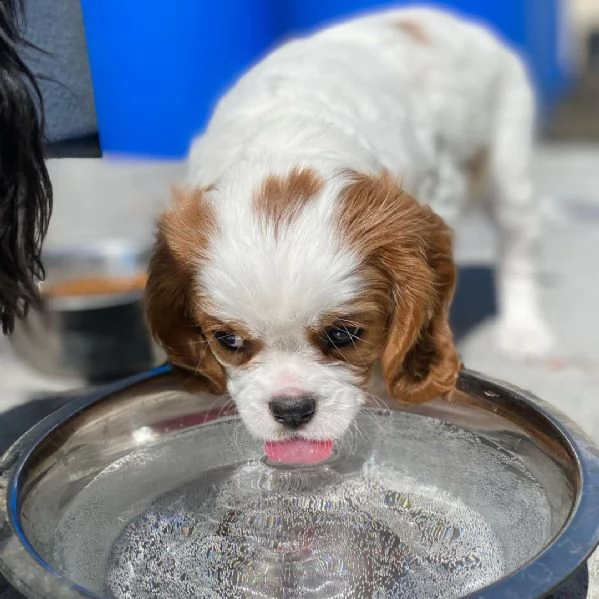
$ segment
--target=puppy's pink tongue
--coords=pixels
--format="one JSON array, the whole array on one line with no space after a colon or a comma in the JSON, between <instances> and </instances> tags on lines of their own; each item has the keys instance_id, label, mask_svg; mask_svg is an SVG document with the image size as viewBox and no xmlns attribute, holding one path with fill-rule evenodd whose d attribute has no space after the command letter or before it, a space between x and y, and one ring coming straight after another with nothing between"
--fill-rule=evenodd
<instances>
[{"instance_id":1,"label":"puppy's pink tongue","mask_svg":"<svg viewBox=\"0 0 599 599\"><path fill-rule=\"evenodd\" d=\"M304 464L306 465L318 463L328 458L332 453L334 442L331 440L312 440L297 438L293 438L282 441L269 441L265 443L264 448L266 455L270 461L288 464Z\"/></svg>"}]
</instances>

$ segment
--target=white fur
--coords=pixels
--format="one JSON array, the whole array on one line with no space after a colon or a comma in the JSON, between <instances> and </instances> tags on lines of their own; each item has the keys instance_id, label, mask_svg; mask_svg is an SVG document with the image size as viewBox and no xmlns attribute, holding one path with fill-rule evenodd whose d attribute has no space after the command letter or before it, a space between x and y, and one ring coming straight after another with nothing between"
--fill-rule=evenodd
<instances>
[{"instance_id":1,"label":"white fur","mask_svg":"<svg viewBox=\"0 0 599 599\"><path fill-rule=\"evenodd\" d=\"M292 222L278 240L270 226L256 214L252 207L252 199L259 191L261 180L252 171L240 172L246 167L242 164L235 169L233 177L225 176L220 179L217 190L207 195L213 202L220 231L211 242L210 253L214 258L198 270L200 287L208 291L219 316L226 320L241 320L254 332L264 335L276 332L288 333L296 320L307 326L327 308L332 309L348 303L361 288L361 282L354 273L359 264L353 253L334 232L333 219L336 198L341 189L341 184L328 183L319 197L307 205L300 218ZM275 167L269 172L276 174L280 171Z\"/></svg>"},{"instance_id":2,"label":"white fur","mask_svg":"<svg viewBox=\"0 0 599 599\"><path fill-rule=\"evenodd\" d=\"M363 394L357 386L358 380L349 367L319 363L320 352L307 341L306 327L315 325L326 312L346 306L361 290L363 283L355 272L360 263L342 239L334 235L333 217L336 198L341 188L342 180L327 184L320 195L309 203L299 219L292 221L278 240L271 226L252 210L251 201L260 187L260 174L246 168L247 164L241 162L234 170L235 176L221 176L217 189L207 195L216 212L219 228L210 245L210 261L197 270L197 283L208 292L213 315L225 321L241 321L264 346L249 366L240 369L226 366L229 391L250 431L262 439L276 439L288 433L269 414L268 404L273 397L310 394L316 397L318 405L317 416L301 430L301 435L308 438L337 438L346 430L363 400ZM275 166L271 173L282 172Z\"/></svg>"},{"instance_id":3,"label":"white fur","mask_svg":"<svg viewBox=\"0 0 599 599\"><path fill-rule=\"evenodd\" d=\"M217 212L219 231L210 247L211 261L198 272L199 283L210 292L223 317L243 321L267 345L250 368L230 371L230 390L251 430L262 437L273 438L279 430L267 411L268 398L286 389L276 381L287 380L323 399L317 416L304 431L307 436L337 436L349 423L363 396L352 386L353 375L348 368L318 364L302 332L319 315L350 300L362 283L352 274L357 264L350 250L335 235L330 222L342 182L336 172L348 168L372 174L386 168L399 177L407 191L452 223L469 203L466 163L482 150L489 151L487 189L491 198L491 213L502 243L497 268L500 312L499 344L512 355L540 355L550 347L551 337L538 308L535 250L539 235L536 196L529 174L534 116L533 94L521 61L487 29L442 11L418 8L385 12L353 20L282 46L246 74L219 103L206 132L192 145L188 183L200 187L217 184L209 196ZM280 240L252 213L251 200L266 175L284 174L300 165L312 167L326 182L324 190ZM429 42L423 43L399 27L402 20L418 24Z\"/></svg>"}]
</instances>

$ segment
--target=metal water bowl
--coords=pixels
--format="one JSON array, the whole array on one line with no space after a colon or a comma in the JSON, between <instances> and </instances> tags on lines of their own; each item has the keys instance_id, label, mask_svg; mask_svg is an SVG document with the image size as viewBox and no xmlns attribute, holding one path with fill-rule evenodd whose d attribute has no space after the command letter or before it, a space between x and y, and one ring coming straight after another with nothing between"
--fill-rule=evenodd
<instances>
[{"instance_id":1,"label":"metal water bowl","mask_svg":"<svg viewBox=\"0 0 599 599\"><path fill-rule=\"evenodd\" d=\"M47 276L41 286L42 300L41 310L31 310L25 319L16 323L14 332L10 339L14 348L21 359L41 372L64 377L81 377L94 381L114 380L144 371L165 361L165 356L152 339L145 321L143 298L146 272L152 249L150 245L134 245L118 242L105 242L45 251L43 258Z\"/></svg>"},{"instance_id":2,"label":"metal water bowl","mask_svg":"<svg viewBox=\"0 0 599 599\"><path fill-rule=\"evenodd\" d=\"M265 461L260 443L251 438L225 398L188 393L167 366L73 402L37 425L10 449L0 463L0 571L27 597L57 599L91 597L121 598L262 597L445 597L526 598L543 597L583 565L599 541L599 453L575 425L535 398L510 386L464 371L452 396L419 406L404 406L382 399L361 412L352 431L339 441L329 461L310 467L276 466Z\"/></svg>"}]
</instances>

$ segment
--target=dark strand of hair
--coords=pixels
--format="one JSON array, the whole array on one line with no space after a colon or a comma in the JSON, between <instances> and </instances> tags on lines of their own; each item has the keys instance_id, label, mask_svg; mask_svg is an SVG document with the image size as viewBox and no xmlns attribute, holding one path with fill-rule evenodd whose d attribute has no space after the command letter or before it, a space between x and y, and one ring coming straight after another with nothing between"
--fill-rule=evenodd
<instances>
[{"instance_id":1,"label":"dark strand of hair","mask_svg":"<svg viewBox=\"0 0 599 599\"><path fill-rule=\"evenodd\" d=\"M0 0L0 325L4 334L13 331L15 320L25 317L30 306L39 306L38 282L44 279L45 274L41 259L41 247L47 232L53 204L52 188L44 157L44 119L42 95L34 76L20 54L23 49L34 47L24 39L25 17L23 0Z\"/></svg>"}]
</instances>

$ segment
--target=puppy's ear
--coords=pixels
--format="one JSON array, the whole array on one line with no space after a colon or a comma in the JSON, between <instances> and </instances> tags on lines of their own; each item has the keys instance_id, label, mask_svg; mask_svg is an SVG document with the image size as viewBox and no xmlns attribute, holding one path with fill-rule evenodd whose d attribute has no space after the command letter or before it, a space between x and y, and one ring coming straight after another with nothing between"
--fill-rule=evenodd
<instances>
[{"instance_id":1,"label":"puppy's ear","mask_svg":"<svg viewBox=\"0 0 599 599\"><path fill-rule=\"evenodd\" d=\"M430 276L430 286L426 286L426 298L409 286L415 284L405 277L403 269L389 270L392 281L393 297L387 342L382 355L381 361L388 391L394 397L403 402L414 403L427 401L451 391L455 386L461 363L454 345L452 333L449 324L449 308L455 287L456 275L452 254L451 235L443 221L428 208L422 208L423 216L422 224L427 233L422 237L421 264L414 267Z\"/></svg>"},{"instance_id":2,"label":"puppy's ear","mask_svg":"<svg viewBox=\"0 0 599 599\"><path fill-rule=\"evenodd\" d=\"M391 281L392 303L387 343L382 355L382 365L389 393L400 401L412 403L428 401L449 392L454 388L461 365L454 343L449 323L449 309L456 285L456 269L453 257L452 233L444 221L427 206L420 206L411 198L403 193L403 201L412 203L416 208L412 223L403 225L412 229L411 257L407 260L399 246L393 259L387 266Z\"/></svg>"},{"instance_id":3,"label":"puppy's ear","mask_svg":"<svg viewBox=\"0 0 599 599\"><path fill-rule=\"evenodd\" d=\"M211 392L219 394L224 393L226 386L224 370L211 351L209 343L195 317L201 309L201 300L195 285L195 273L202 265L210 236L215 228L215 219L202 191L184 192L175 190L175 203L173 208L162 215L159 221L156 242L150 265L146 293L146 316L152 334L165 351L172 364L187 371L204 380Z\"/></svg>"},{"instance_id":4,"label":"puppy's ear","mask_svg":"<svg viewBox=\"0 0 599 599\"><path fill-rule=\"evenodd\" d=\"M371 265L376 267L387 278L389 299L387 328L388 332L380 360L388 392L393 397L405 403L425 402L448 392L454 388L461 365L454 343L448 320L450 303L452 299L456 281L456 269L453 257L453 243L451 231L444 221L429 208L418 204L411 196L401 190L400 185L386 171L379 177L355 176L345 195L352 198L354 209L353 225L347 230L353 230L357 245Z\"/></svg>"}]
</instances>

